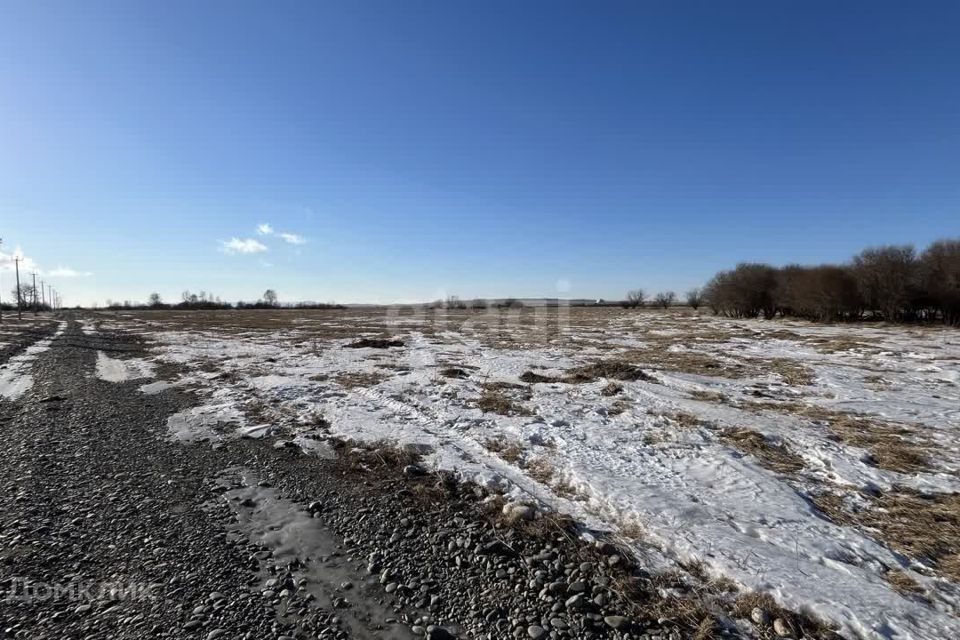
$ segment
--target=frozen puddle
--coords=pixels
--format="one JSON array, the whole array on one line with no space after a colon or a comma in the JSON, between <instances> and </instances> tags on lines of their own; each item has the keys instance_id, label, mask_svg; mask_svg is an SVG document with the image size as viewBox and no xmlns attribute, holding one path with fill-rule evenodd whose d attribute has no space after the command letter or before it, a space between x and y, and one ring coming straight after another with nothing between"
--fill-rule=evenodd
<instances>
[{"instance_id":1,"label":"frozen puddle","mask_svg":"<svg viewBox=\"0 0 960 640\"><path fill-rule=\"evenodd\" d=\"M244 414L230 404L219 404L194 407L174 414L168 417L167 422L168 436L174 441L188 444L202 442L208 442L217 447L227 434L232 435L236 430L238 426L244 423Z\"/></svg>"},{"instance_id":2,"label":"frozen puddle","mask_svg":"<svg viewBox=\"0 0 960 640\"><path fill-rule=\"evenodd\" d=\"M322 525L321 521L294 503L280 497L274 489L260 485L252 472L244 468L226 471L219 483L228 488L222 495L239 521L229 527L232 532L271 552L270 563L282 567L289 567L295 583L305 579L304 587L325 610L336 611L351 638L405 639L414 637L405 625L399 623L387 624L386 620L396 618L396 614L383 600L376 575L365 575L352 566L357 561L349 559L342 540ZM259 587L261 591L285 588L271 581L272 576L264 571Z\"/></svg>"},{"instance_id":3,"label":"frozen puddle","mask_svg":"<svg viewBox=\"0 0 960 640\"><path fill-rule=\"evenodd\" d=\"M161 380L143 385L139 389L139 391L147 395L155 395L160 393L175 386L175 383Z\"/></svg>"},{"instance_id":4,"label":"frozen puddle","mask_svg":"<svg viewBox=\"0 0 960 640\"><path fill-rule=\"evenodd\" d=\"M124 382L130 380L153 377L154 364L142 359L132 359L122 360L109 357L103 351L98 351L96 366L96 377L109 382Z\"/></svg>"}]
</instances>

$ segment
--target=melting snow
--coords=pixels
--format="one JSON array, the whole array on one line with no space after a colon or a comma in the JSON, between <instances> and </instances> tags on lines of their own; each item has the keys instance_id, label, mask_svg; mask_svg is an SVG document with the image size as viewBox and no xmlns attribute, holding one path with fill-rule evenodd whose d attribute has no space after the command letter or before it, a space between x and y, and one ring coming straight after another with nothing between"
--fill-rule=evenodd
<instances>
[{"instance_id":1,"label":"melting snow","mask_svg":"<svg viewBox=\"0 0 960 640\"><path fill-rule=\"evenodd\" d=\"M122 360L109 357L102 351L98 351L96 366L96 377L109 382L125 382L129 380L152 377L154 365L146 360L138 359L128 359Z\"/></svg>"},{"instance_id":2,"label":"melting snow","mask_svg":"<svg viewBox=\"0 0 960 640\"><path fill-rule=\"evenodd\" d=\"M12 357L0 367L0 398L7 400L16 400L33 386L33 377L31 373L33 362L39 354L49 349L54 339L62 334L66 327L66 322L61 322L53 336L39 340L29 347L22 353Z\"/></svg>"},{"instance_id":3,"label":"melting snow","mask_svg":"<svg viewBox=\"0 0 960 640\"><path fill-rule=\"evenodd\" d=\"M955 332L734 321L706 317L675 320L749 335L711 342L693 338L670 352L700 352L725 363L784 357L808 367L815 379L809 386L790 386L772 371L729 378L663 370L653 372L655 381L622 382L623 392L609 399L600 393L607 380L584 384L535 384L522 404L534 415L498 416L472 407L483 381L516 382L525 370L547 374L646 345L641 329L647 314L614 316L602 332L568 328L575 348L558 341L520 349L491 346L468 328L429 335L410 330L402 350L344 349L347 340L304 341L293 333L219 335L213 332L158 331L160 358L182 363L214 363L227 377L205 376L210 403L170 418L171 437L189 441L243 434L245 404L253 400L275 411L277 420L303 440L316 431L317 416L323 415L333 433L358 440L387 440L422 447L436 465L515 496L533 497L594 524L643 529L646 540L636 545L637 553L650 553L649 544L671 560L698 561L749 588L770 592L784 605L838 622L847 636L919 640L960 637L960 587L948 580L917 575L933 604L901 596L882 577L889 568L911 569L902 556L854 528L836 525L819 515L807 500L812 491L826 486L873 491L906 485L933 492L960 491L960 385L960 338ZM799 402L836 411L855 411L914 426L940 455L929 471L906 475L869 465L864 451L831 439L824 425L801 416L743 409L735 403L759 398ZM777 474L724 444L716 435L727 427L747 427L786 443L802 458L805 469L789 477ZM544 459L555 469L551 488L489 451L487 442L496 437L519 443L527 460ZM377 375L368 387L337 384L339 374ZM866 346L821 350L819 342L849 337ZM438 371L447 366L464 367L469 379L440 379ZM645 336L682 335L686 326L666 327ZM697 424L679 425L678 412L696 416ZM704 394L722 394L732 402L705 400ZM783 339L765 332L789 331L797 338ZM260 422L245 433L261 434Z\"/></svg>"}]
</instances>

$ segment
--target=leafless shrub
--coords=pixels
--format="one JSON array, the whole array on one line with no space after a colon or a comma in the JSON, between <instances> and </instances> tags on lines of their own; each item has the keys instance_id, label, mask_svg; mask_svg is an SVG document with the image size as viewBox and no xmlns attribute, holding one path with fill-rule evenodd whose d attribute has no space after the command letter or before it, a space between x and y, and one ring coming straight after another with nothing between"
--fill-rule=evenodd
<instances>
[{"instance_id":1,"label":"leafless shrub","mask_svg":"<svg viewBox=\"0 0 960 640\"><path fill-rule=\"evenodd\" d=\"M913 247L908 245L868 248L854 257L850 264L810 266L790 265L778 269L764 264L739 264L735 269L718 272L701 291L702 299L715 313L735 317L772 317L776 314L800 317L818 321L858 320L865 314L891 322L919 320L934 321L938 319L948 325L960 326L960 239L934 241L918 258Z\"/></svg>"},{"instance_id":2,"label":"leafless shrub","mask_svg":"<svg viewBox=\"0 0 960 640\"><path fill-rule=\"evenodd\" d=\"M944 323L954 326L960 326L960 239L937 241L930 245L920 257L918 266L922 304L932 310L931 316L935 317L938 313Z\"/></svg>"},{"instance_id":3,"label":"leafless shrub","mask_svg":"<svg viewBox=\"0 0 960 640\"><path fill-rule=\"evenodd\" d=\"M898 320L910 296L909 289L914 279L916 268L915 252L913 246L886 246L866 249L853 258L853 272L859 291L869 310L879 311L885 319L892 322Z\"/></svg>"},{"instance_id":4,"label":"leafless shrub","mask_svg":"<svg viewBox=\"0 0 960 640\"><path fill-rule=\"evenodd\" d=\"M675 303L676 295L673 291L667 291L656 294L654 301L656 305L664 309L667 309Z\"/></svg>"},{"instance_id":5,"label":"leafless shrub","mask_svg":"<svg viewBox=\"0 0 960 640\"><path fill-rule=\"evenodd\" d=\"M627 292L627 306L634 308L642 307L644 305L645 293L643 289L635 289Z\"/></svg>"},{"instance_id":6,"label":"leafless shrub","mask_svg":"<svg viewBox=\"0 0 960 640\"><path fill-rule=\"evenodd\" d=\"M694 310L696 310L702 305L703 298L699 288L693 288L685 293L686 304Z\"/></svg>"},{"instance_id":7,"label":"leafless shrub","mask_svg":"<svg viewBox=\"0 0 960 640\"><path fill-rule=\"evenodd\" d=\"M715 312L734 317L743 317L752 318L762 315L768 319L774 317L775 309L774 291L776 286L776 269L770 265L752 263L741 263L733 270L719 272L704 288L704 298Z\"/></svg>"}]
</instances>

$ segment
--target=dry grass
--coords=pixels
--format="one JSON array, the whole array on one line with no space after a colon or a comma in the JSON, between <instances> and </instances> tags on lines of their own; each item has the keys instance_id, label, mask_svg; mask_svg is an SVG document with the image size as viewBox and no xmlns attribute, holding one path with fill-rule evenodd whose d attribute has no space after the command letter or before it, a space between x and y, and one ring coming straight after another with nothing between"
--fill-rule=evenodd
<instances>
[{"instance_id":1,"label":"dry grass","mask_svg":"<svg viewBox=\"0 0 960 640\"><path fill-rule=\"evenodd\" d=\"M776 602L773 597L766 593L751 592L740 595L735 601L733 610L734 616L750 620L752 611L757 608L765 612L770 620L769 624L765 626L759 625L762 633L767 634L763 637L777 637L773 631L772 626L773 621L779 618L788 623L797 633L795 637L804 638L813 638L836 639L841 638L835 632L833 626L826 622L808 615L797 614L780 607Z\"/></svg>"},{"instance_id":2,"label":"dry grass","mask_svg":"<svg viewBox=\"0 0 960 640\"><path fill-rule=\"evenodd\" d=\"M619 594L625 602L626 614L637 620L659 620L668 621L687 630L685 637L691 637L698 632L705 619L714 620L707 604L701 596L690 588L689 582L681 572L671 571L644 578L640 578L627 574L613 575L611 590Z\"/></svg>"},{"instance_id":3,"label":"dry grass","mask_svg":"<svg viewBox=\"0 0 960 640\"><path fill-rule=\"evenodd\" d=\"M690 392L690 397L697 400L705 402L711 402L723 404L729 404L729 398L725 395L719 392L703 390L698 389Z\"/></svg>"},{"instance_id":4,"label":"dry grass","mask_svg":"<svg viewBox=\"0 0 960 640\"><path fill-rule=\"evenodd\" d=\"M877 388L882 388L890 386L890 382L880 375L875 374L871 374L864 377L864 383L871 385Z\"/></svg>"},{"instance_id":5,"label":"dry grass","mask_svg":"<svg viewBox=\"0 0 960 640\"><path fill-rule=\"evenodd\" d=\"M763 331L759 332L759 337L767 339L773 339L797 341L803 341L804 337L792 331L784 329L777 329L770 331Z\"/></svg>"},{"instance_id":6,"label":"dry grass","mask_svg":"<svg viewBox=\"0 0 960 640\"><path fill-rule=\"evenodd\" d=\"M494 381L490 382L485 382L480 385L481 389L485 391L514 393L526 400L532 398L532 393L529 387L524 385L503 381Z\"/></svg>"},{"instance_id":7,"label":"dry grass","mask_svg":"<svg viewBox=\"0 0 960 640\"><path fill-rule=\"evenodd\" d=\"M346 345L347 348L368 348L385 349L393 347L401 347L405 345L401 340L380 338L362 338L354 342Z\"/></svg>"},{"instance_id":8,"label":"dry grass","mask_svg":"<svg viewBox=\"0 0 960 640\"><path fill-rule=\"evenodd\" d=\"M611 406L607 410L607 414L610 416L615 416L623 414L631 408L632 404L630 400L621 398L614 401Z\"/></svg>"},{"instance_id":9,"label":"dry grass","mask_svg":"<svg viewBox=\"0 0 960 640\"><path fill-rule=\"evenodd\" d=\"M837 411L796 402L761 402L747 401L739 404L740 408L753 411L771 410L816 421L826 422L833 437L849 445L865 449L870 453L872 463L877 467L902 473L913 473L930 469L929 454L930 446L920 440L920 435L906 425L890 422L874 417Z\"/></svg>"},{"instance_id":10,"label":"dry grass","mask_svg":"<svg viewBox=\"0 0 960 640\"><path fill-rule=\"evenodd\" d=\"M623 391L623 386L615 382L609 382L601 391L601 395L608 397L616 395Z\"/></svg>"},{"instance_id":11,"label":"dry grass","mask_svg":"<svg viewBox=\"0 0 960 640\"><path fill-rule=\"evenodd\" d=\"M863 528L902 554L924 563L953 580L960 581L960 494L923 494L907 489L902 489L877 496L862 496L871 502L868 508L856 510L849 509L840 496L834 493L824 493L810 499L823 514L838 524Z\"/></svg>"},{"instance_id":12,"label":"dry grass","mask_svg":"<svg viewBox=\"0 0 960 640\"><path fill-rule=\"evenodd\" d=\"M532 412L501 391L487 389L482 392L480 397L473 401L473 405L485 413L494 413L506 416L532 416Z\"/></svg>"},{"instance_id":13,"label":"dry grass","mask_svg":"<svg viewBox=\"0 0 960 640\"><path fill-rule=\"evenodd\" d=\"M725 363L714 357L705 353L689 350L674 351L669 349L670 343L664 343L653 347L625 352L622 357L629 362L641 364L652 368L706 376L733 378L741 378L750 374L748 367L742 363Z\"/></svg>"},{"instance_id":14,"label":"dry grass","mask_svg":"<svg viewBox=\"0 0 960 640\"><path fill-rule=\"evenodd\" d=\"M819 337L808 339L809 343L822 353L831 354L843 351L855 350L866 351L876 351L876 347L872 345L844 336L834 336L832 337Z\"/></svg>"},{"instance_id":15,"label":"dry grass","mask_svg":"<svg viewBox=\"0 0 960 640\"><path fill-rule=\"evenodd\" d=\"M623 381L635 381L639 380L656 382L656 380L641 369L627 362L619 360L606 360L568 370L564 378L564 382L575 383L587 383L602 379L607 379Z\"/></svg>"},{"instance_id":16,"label":"dry grass","mask_svg":"<svg viewBox=\"0 0 960 640\"><path fill-rule=\"evenodd\" d=\"M342 373L334 377L333 380L342 387L349 389L374 386L386 380L387 376L379 373L369 372L351 372L349 373Z\"/></svg>"},{"instance_id":17,"label":"dry grass","mask_svg":"<svg viewBox=\"0 0 960 640\"><path fill-rule=\"evenodd\" d=\"M883 575L884 579L900 593L905 596L918 596L923 594L924 590L922 586L908 574L904 571L896 569L888 571Z\"/></svg>"},{"instance_id":18,"label":"dry grass","mask_svg":"<svg viewBox=\"0 0 960 640\"><path fill-rule=\"evenodd\" d=\"M394 444L385 441L368 443L359 443L352 441L332 441L338 449L338 461L347 468L354 471L365 471L375 468L402 468L420 461L421 455L411 448L398 447Z\"/></svg>"},{"instance_id":19,"label":"dry grass","mask_svg":"<svg viewBox=\"0 0 960 640\"><path fill-rule=\"evenodd\" d=\"M533 459L525 465L525 470L528 476L540 483L548 485L554 476L555 470L551 462L546 457L538 457Z\"/></svg>"},{"instance_id":20,"label":"dry grass","mask_svg":"<svg viewBox=\"0 0 960 640\"><path fill-rule=\"evenodd\" d=\"M702 422L696 415L683 411L678 411L673 413L664 415L670 420L685 428L690 428L698 426L702 424Z\"/></svg>"},{"instance_id":21,"label":"dry grass","mask_svg":"<svg viewBox=\"0 0 960 640\"><path fill-rule=\"evenodd\" d=\"M512 464L516 464L523 454L523 449L517 442L509 442L502 438L490 438L485 443L485 447L490 451L494 453L504 460Z\"/></svg>"},{"instance_id":22,"label":"dry grass","mask_svg":"<svg viewBox=\"0 0 960 640\"><path fill-rule=\"evenodd\" d=\"M756 458L762 466L778 473L792 473L803 468L803 460L783 444L775 444L771 442L762 434L753 430L745 428L725 429L720 436L721 441L735 448Z\"/></svg>"},{"instance_id":23,"label":"dry grass","mask_svg":"<svg viewBox=\"0 0 960 640\"><path fill-rule=\"evenodd\" d=\"M561 481L549 486L555 495L571 500L582 498L574 486L565 481Z\"/></svg>"},{"instance_id":24,"label":"dry grass","mask_svg":"<svg viewBox=\"0 0 960 640\"><path fill-rule=\"evenodd\" d=\"M693 635L693 640L714 640L721 637L721 628L717 620L713 617L708 615L702 619Z\"/></svg>"},{"instance_id":25,"label":"dry grass","mask_svg":"<svg viewBox=\"0 0 960 640\"><path fill-rule=\"evenodd\" d=\"M563 381L559 378L538 374L532 371L526 371L518 378L523 382L530 384L543 383L549 383L559 382Z\"/></svg>"},{"instance_id":26,"label":"dry grass","mask_svg":"<svg viewBox=\"0 0 960 640\"><path fill-rule=\"evenodd\" d=\"M808 368L793 360L786 358L775 358L765 363L768 369L778 374L785 383L791 386L806 386L812 384L814 380L813 372Z\"/></svg>"}]
</instances>

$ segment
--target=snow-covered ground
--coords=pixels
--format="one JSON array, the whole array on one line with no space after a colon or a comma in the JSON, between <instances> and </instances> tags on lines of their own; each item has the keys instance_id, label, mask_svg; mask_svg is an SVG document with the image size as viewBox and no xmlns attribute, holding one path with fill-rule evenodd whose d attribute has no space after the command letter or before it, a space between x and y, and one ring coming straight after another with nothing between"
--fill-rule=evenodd
<instances>
[{"instance_id":1,"label":"snow-covered ground","mask_svg":"<svg viewBox=\"0 0 960 640\"><path fill-rule=\"evenodd\" d=\"M261 321L254 327L185 326L176 329L158 319L118 318L110 321L148 333L156 343L156 360L183 364L187 371L178 383L198 390L204 405L170 419L171 436L184 440L218 440L252 426L273 425L285 439L333 434L363 441L383 441L417 446L432 464L511 495L569 512L591 524L620 530L639 553L662 562L701 562L714 574L774 595L781 604L834 621L849 637L931 639L960 637L960 586L921 558L908 558L866 530L835 524L815 509L810 499L826 491L853 498L909 488L935 495L960 491L960 332L930 328L813 325L798 322L730 320L701 315L613 310L582 312L572 310L530 325L504 314L493 324L347 312L303 317L275 331ZM837 436L823 416L862 414L897 431L923 451L923 463L908 470L878 463L866 445ZM737 450L723 434L744 427L793 452L797 468L775 472L748 451ZM572 382L562 380L570 369L599 361L631 362L650 375L637 380ZM363 334L389 331L405 345L386 349L345 347ZM886 578L894 570L910 577L923 592L924 599L901 595ZM514 415L485 412L474 405L486 393L508 401ZM529 371L558 381L523 384L520 377Z\"/></svg>"}]
</instances>

